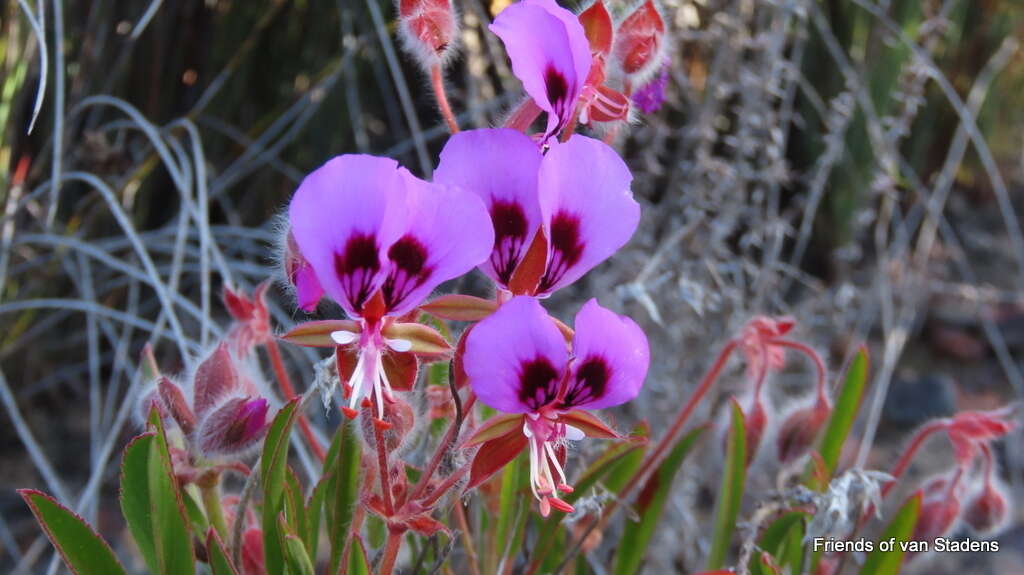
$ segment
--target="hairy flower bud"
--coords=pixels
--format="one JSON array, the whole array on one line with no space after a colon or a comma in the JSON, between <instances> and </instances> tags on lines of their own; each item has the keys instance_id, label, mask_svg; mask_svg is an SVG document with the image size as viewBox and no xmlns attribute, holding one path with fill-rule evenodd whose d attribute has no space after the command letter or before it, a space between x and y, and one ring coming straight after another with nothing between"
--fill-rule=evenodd
<instances>
[{"instance_id":1,"label":"hairy flower bud","mask_svg":"<svg viewBox=\"0 0 1024 575\"><path fill-rule=\"evenodd\" d=\"M821 429L831 413L831 408L827 401L818 400L813 405L794 410L787 416L780 429L776 440L779 460L781 464L786 464L807 453L814 443Z\"/></svg>"},{"instance_id":2,"label":"hairy flower bud","mask_svg":"<svg viewBox=\"0 0 1024 575\"><path fill-rule=\"evenodd\" d=\"M661 62L665 44L665 22L653 0L647 0L633 11L619 26L615 36L615 55L623 71L634 85L642 84L656 71Z\"/></svg>"},{"instance_id":3,"label":"hairy flower bud","mask_svg":"<svg viewBox=\"0 0 1024 575\"><path fill-rule=\"evenodd\" d=\"M1003 527L1008 516L1008 503L1007 496L990 479L975 496L968 502L964 511L964 521L980 534L987 534L999 531Z\"/></svg>"},{"instance_id":4,"label":"hairy flower bud","mask_svg":"<svg viewBox=\"0 0 1024 575\"><path fill-rule=\"evenodd\" d=\"M269 425L267 416L269 405L265 398L235 398L226 402L206 417L198 429L196 441L198 449L205 457L234 456L242 454L254 446L263 438Z\"/></svg>"},{"instance_id":5,"label":"hairy flower bud","mask_svg":"<svg viewBox=\"0 0 1024 575\"><path fill-rule=\"evenodd\" d=\"M762 401L759 397L755 397L753 405L745 415L746 431L746 457L748 466L755 458L767 425L767 414Z\"/></svg>"},{"instance_id":6,"label":"hairy flower bud","mask_svg":"<svg viewBox=\"0 0 1024 575\"><path fill-rule=\"evenodd\" d=\"M380 428L388 452L394 452L402 448L406 437L415 425L415 413L412 407L401 398L396 395L391 400L384 402L384 416L379 419L375 416L373 404L368 401L364 401L362 409L363 413L360 422L364 443L370 450L376 450L377 443L375 434Z\"/></svg>"},{"instance_id":7,"label":"hairy flower bud","mask_svg":"<svg viewBox=\"0 0 1024 575\"><path fill-rule=\"evenodd\" d=\"M952 530L960 516L961 508L959 493L959 477L958 473L951 478L943 477L935 477L925 482L919 491L923 495L919 515L911 540L925 540L930 541L935 538L944 536Z\"/></svg>"},{"instance_id":8,"label":"hairy flower bud","mask_svg":"<svg viewBox=\"0 0 1024 575\"><path fill-rule=\"evenodd\" d=\"M457 38L458 26L451 0L398 0L400 33L405 49L426 68L443 63L452 50Z\"/></svg>"}]
</instances>

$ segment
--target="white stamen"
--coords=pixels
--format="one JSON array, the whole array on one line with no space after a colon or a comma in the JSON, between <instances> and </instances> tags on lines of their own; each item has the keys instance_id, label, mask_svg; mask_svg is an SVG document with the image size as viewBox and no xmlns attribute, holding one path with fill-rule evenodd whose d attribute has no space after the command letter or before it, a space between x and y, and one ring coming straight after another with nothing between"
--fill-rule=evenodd
<instances>
[{"instance_id":1,"label":"white stamen","mask_svg":"<svg viewBox=\"0 0 1024 575\"><path fill-rule=\"evenodd\" d=\"M412 346L412 342L408 340L400 339L386 339L385 337L384 341L387 346L391 349L397 352L407 352L411 350Z\"/></svg>"},{"instance_id":2,"label":"white stamen","mask_svg":"<svg viewBox=\"0 0 1024 575\"><path fill-rule=\"evenodd\" d=\"M348 384L350 389L349 408L355 410L358 402L362 398L363 386L365 377L364 373L364 367L365 361L363 352L361 352Z\"/></svg>"},{"instance_id":3,"label":"white stamen","mask_svg":"<svg viewBox=\"0 0 1024 575\"><path fill-rule=\"evenodd\" d=\"M557 457L550 442L545 442L544 445L545 450L550 459L552 465L558 473L561 484L567 484L566 476L558 461Z\"/></svg>"},{"instance_id":4,"label":"white stamen","mask_svg":"<svg viewBox=\"0 0 1024 575\"><path fill-rule=\"evenodd\" d=\"M346 345L354 342L359 338L359 334L342 330L335 331L330 334L331 339L336 343L340 345Z\"/></svg>"}]
</instances>

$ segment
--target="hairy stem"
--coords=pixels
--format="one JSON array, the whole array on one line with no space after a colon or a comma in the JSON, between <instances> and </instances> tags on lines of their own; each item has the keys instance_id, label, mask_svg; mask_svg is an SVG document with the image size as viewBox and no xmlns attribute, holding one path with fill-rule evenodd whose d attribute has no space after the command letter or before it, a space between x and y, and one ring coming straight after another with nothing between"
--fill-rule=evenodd
<instances>
[{"instance_id":1,"label":"hairy stem","mask_svg":"<svg viewBox=\"0 0 1024 575\"><path fill-rule=\"evenodd\" d=\"M207 514L209 521L223 541L228 541L228 530L221 503L219 484L219 482L212 482L208 485L202 485L200 488L203 504Z\"/></svg>"},{"instance_id":2,"label":"hairy stem","mask_svg":"<svg viewBox=\"0 0 1024 575\"><path fill-rule=\"evenodd\" d=\"M278 345L275 339L271 338L266 342L265 347L271 362L275 375L287 402L297 395L285 368L282 356ZM323 462L325 458L325 451L313 432L311 425L301 411L298 415L298 421L301 431L312 451L319 461Z\"/></svg>"},{"instance_id":3,"label":"hairy stem","mask_svg":"<svg viewBox=\"0 0 1024 575\"><path fill-rule=\"evenodd\" d=\"M402 540L405 532L405 528L391 528L389 525L389 531L378 573L381 575L389 575L393 572L401 546Z\"/></svg>"},{"instance_id":4,"label":"hairy stem","mask_svg":"<svg viewBox=\"0 0 1024 575\"><path fill-rule=\"evenodd\" d=\"M438 107L448 127L450 133L454 134L460 131L458 124L448 101L446 94L442 72L441 68L439 64L435 64L431 69L430 74L432 87L437 101Z\"/></svg>"}]
</instances>

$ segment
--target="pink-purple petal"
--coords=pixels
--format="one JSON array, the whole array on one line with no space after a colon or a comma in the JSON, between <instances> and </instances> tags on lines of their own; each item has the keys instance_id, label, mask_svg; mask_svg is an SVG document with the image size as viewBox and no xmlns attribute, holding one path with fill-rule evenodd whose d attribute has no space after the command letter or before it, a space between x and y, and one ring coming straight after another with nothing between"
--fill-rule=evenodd
<instances>
[{"instance_id":1,"label":"pink-purple petal","mask_svg":"<svg viewBox=\"0 0 1024 575\"><path fill-rule=\"evenodd\" d=\"M487 259L494 242L494 234L490 218L482 200L472 193L457 188L424 182L403 169L402 173L406 183L409 226L397 240L387 248L387 263L386 278L381 289L389 315L402 315L417 306L440 283L467 273Z\"/></svg>"},{"instance_id":2,"label":"pink-purple petal","mask_svg":"<svg viewBox=\"0 0 1024 575\"><path fill-rule=\"evenodd\" d=\"M339 303L351 317L359 316L363 305L377 290L384 281L383 251L398 239L407 226L405 206L405 183L396 161L390 159L363 155L342 155L334 158L307 176L293 197L289 209L290 227L301 253L315 271L320 284L329 296Z\"/></svg>"},{"instance_id":3,"label":"pink-purple petal","mask_svg":"<svg viewBox=\"0 0 1024 575\"><path fill-rule=\"evenodd\" d=\"M633 198L630 188L632 177L628 167L611 147L595 139L574 135L568 142L552 145L542 162L539 174L539 196L543 226L549 245L548 266L538 288L538 294L546 295L573 282L613 254L628 241L636 229L640 216L640 206Z\"/></svg>"},{"instance_id":4,"label":"pink-purple petal","mask_svg":"<svg viewBox=\"0 0 1024 575\"><path fill-rule=\"evenodd\" d=\"M230 400L208 415L201 423L197 431L196 442L200 453L205 457L240 456L253 447L263 438L268 427L267 415L269 406L266 399L238 397Z\"/></svg>"},{"instance_id":5,"label":"pink-purple petal","mask_svg":"<svg viewBox=\"0 0 1024 575\"><path fill-rule=\"evenodd\" d=\"M568 123L579 95L588 76L592 59L588 42L582 26L574 14L558 6L554 0L524 0L511 5L501 12L489 28L502 39L512 64L514 74L520 79L526 91L540 108L548 112L547 137L557 133Z\"/></svg>"},{"instance_id":6,"label":"pink-purple petal","mask_svg":"<svg viewBox=\"0 0 1024 575\"><path fill-rule=\"evenodd\" d=\"M494 235L493 249L489 258L480 266L482 271L498 284L506 287L515 268L521 260L540 225L540 210L537 193L537 177L542 155L536 142L519 131L501 128L466 131L453 135L446 144L440 155L440 163L434 174L434 181L456 187L477 195L482 199L492 220Z\"/></svg>"},{"instance_id":7,"label":"pink-purple petal","mask_svg":"<svg viewBox=\"0 0 1024 575\"><path fill-rule=\"evenodd\" d=\"M568 355L564 338L537 300L526 296L518 296L505 303L492 315L476 324L467 338L463 363L470 386L483 403L504 413L534 413L555 399L567 365Z\"/></svg>"},{"instance_id":8,"label":"pink-purple petal","mask_svg":"<svg viewBox=\"0 0 1024 575\"><path fill-rule=\"evenodd\" d=\"M615 406L631 400L637 396L645 380L650 360L647 338L641 328L628 317L622 316L600 306L596 299L591 299L578 312L575 319L575 333L573 341L573 361L571 373L566 383L566 392L562 400L567 407L591 410Z\"/></svg>"}]
</instances>

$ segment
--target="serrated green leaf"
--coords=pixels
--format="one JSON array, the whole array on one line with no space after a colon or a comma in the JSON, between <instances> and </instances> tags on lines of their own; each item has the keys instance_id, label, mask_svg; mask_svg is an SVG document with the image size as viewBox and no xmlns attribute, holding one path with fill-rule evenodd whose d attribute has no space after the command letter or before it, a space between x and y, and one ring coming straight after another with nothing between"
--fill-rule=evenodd
<instances>
[{"instance_id":1,"label":"serrated green leaf","mask_svg":"<svg viewBox=\"0 0 1024 575\"><path fill-rule=\"evenodd\" d=\"M743 413L737 402L734 399L731 403L731 422L727 440L726 460L721 484L718 494L714 524L711 550L709 554L707 566L708 571L723 568L731 544L732 536L739 513L745 485L746 473L746 458L745 421Z\"/></svg>"},{"instance_id":2,"label":"serrated green leaf","mask_svg":"<svg viewBox=\"0 0 1024 575\"><path fill-rule=\"evenodd\" d=\"M682 439L669 453L655 472L650 475L636 499L635 506L639 521L628 520L621 540L618 545L613 573L620 575L625 575L638 572L655 529L662 516L673 481L685 458L691 451L707 427L698 427L685 435Z\"/></svg>"},{"instance_id":3,"label":"serrated green leaf","mask_svg":"<svg viewBox=\"0 0 1024 575\"><path fill-rule=\"evenodd\" d=\"M861 347L846 370L842 388L834 406L832 413L822 437L819 452L830 477L835 471L844 444L857 416L868 378L869 362L866 348ZM822 489L825 485L818 485L813 476L813 472L808 470L809 485L817 489Z\"/></svg>"},{"instance_id":4,"label":"serrated green leaf","mask_svg":"<svg viewBox=\"0 0 1024 575\"><path fill-rule=\"evenodd\" d=\"M346 542L349 538L353 512L358 499L360 452L353 427L350 423L346 422L338 426L331 448L336 454L332 461L333 466L330 472L330 478L324 500L324 510L328 523L328 533L331 549L331 573L336 573L340 567Z\"/></svg>"},{"instance_id":5,"label":"serrated green leaf","mask_svg":"<svg viewBox=\"0 0 1024 575\"><path fill-rule=\"evenodd\" d=\"M209 565L213 575L239 575L238 571L232 563L228 555L220 538L214 529L208 529L206 541Z\"/></svg>"},{"instance_id":6,"label":"serrated green leaf","mask_svg":"<svg viewBox=\"0 0 1024 575\"><path fill-rule=\"evenodd\" d=\"M892 550L883 552L876 541L874 549L868 556L860 571L860 575L898 575L905 554L899 543L910 540L917 523L921 505L921 494L917 493L904 504L886 527L879 540L884 542L895 538L896 544Z\"/></svg>"},{"instance_id":7,"label":"serrated green leaf","mask_svg":"<svg viewBox=\"0 0 1024 575\"><path fill-rule=\"evenodd\" d=\"M261 459L261 477L264 494L262 520L265 566L268 573L283 573L285 568L285 545L284 536L279 526L278 518L284 506L284 495L291 430L296 418L299 398L295 398L283 406L276 415L268 430L264 443Z\"/></svg>"},{"instance_id":8,"label":"serrated green leaf","mask_svg":"<svg viewBox=\"0 0 1024 575\"><path fill-rule=\"evenodd\" d=\"M58 551L68 568L77 575L114 575L126 573L109 546L82 518L47 495L39 491L26 489L18 491L29 507L51 542Z\"/></svg>"}]
</instances>

